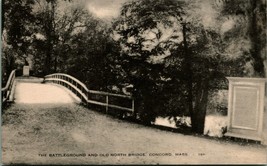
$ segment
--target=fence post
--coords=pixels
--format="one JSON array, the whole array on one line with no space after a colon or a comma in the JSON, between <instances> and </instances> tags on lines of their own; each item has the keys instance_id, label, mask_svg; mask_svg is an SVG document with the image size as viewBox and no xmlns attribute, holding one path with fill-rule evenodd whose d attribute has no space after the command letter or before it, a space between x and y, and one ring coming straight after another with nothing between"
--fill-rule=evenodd
<instances>
[{"instance_id":1,"label":"fence post","mask_svg":"<svg viewBox=\"0 0 267 166\"><path fill-rule=\"evenodd\" d=\"M132 99L132 110L133 116L136 120L137 116L135 109L135 102L133 98Z\"/></svg>"},{"instance_id":2,"label":"fence post","mask_svg":"<svg viewBox=\"0 0 267 166\"><path fill-rule=\"evenodd\" d=\"M134 113L135 112L134 110L135 104L134 106L135 102L134 104L134 99L132 99L132 112Z\"/></svg>"},{"instance_id":3,"label":"fence post","mask_svg":"<svg viewBox=\"0 0 267 166\"><path fill-rule=\"evenodd\" d=\"M89 99L89 91L86 92L87 98L86 104L88 108L89 105L88 101Z\"/></svg>"},{"instance_id":4,"label":"fence post","mask_svg":"<svg viewBox=\"0 0 267 166\"><path fill-rule=\"evenodd\" d=\"M108 113L108 111L109 103L108 105L109 99L107 94L106 96L106 113Z\"/></svg>"}]
</instances>

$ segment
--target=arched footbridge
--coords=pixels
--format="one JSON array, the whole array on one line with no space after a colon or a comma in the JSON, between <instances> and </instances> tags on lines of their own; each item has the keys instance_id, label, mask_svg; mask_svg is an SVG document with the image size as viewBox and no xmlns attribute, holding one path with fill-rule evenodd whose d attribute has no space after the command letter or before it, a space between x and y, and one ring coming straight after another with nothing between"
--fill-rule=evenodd
<instances>
[{"instance_id":1,"label":"arched footbridge","mask_svg":"<svg viewBox=\"0 0 267 166\"><path fill-rule=\"evenodd\" d=\"M33 165L54 164L66 165L73 164L77 165L86 164L195 164L209 164L213 163L226 164L256 164L254 163L263 164L267 162L266 153L266 148L259 145L247 146L242 146L236 143L209 139L203 137L188 135L165 131L149 127L119 119L104 113L105 111L110 112L119 110L130 116L134 114L135 111L133 98L130 96L90 90L81 82L75 78L65 74L59 73L48 75L43 78L21 77L16 77L14 70L10 76L6 85L2 90L2 104L7 105L2 111L2 163L6 165L11 164L29 164ZM94 111L100 107L104 112Z\"/></svg>"},{"instance_id":2,"label":"arched footbridge","mask_svg":"<svg viewBox=\"0 0 267 166\"><path fill-rule=\"evenodd\" d=\"M74 77L71 76L67 74L61 73L53 73L55 74L46 75L43 80L42 83L51 83L63 86L73 93L77 97L79 98L82 104L87 105L91 105L89 104L105 107L106 112L108 112L110 108L120 110L128 114L133 115L134 113L134 100L131 96L119 94L105 92L101 91L89 90L84 83L83 83ZM14 82L16 81L15 76L15 70L13 70L10 75L8 81L6 85L6 87L2 88L2 103L4 104L8 102L11 102L15 100L14 95L15 89ZM17 82L30 82L39 79L33 79L25 77L21 77L17 79ZM54 98L58 98L56 97L61 94L55 94ZM41 89L48 86L43 86L45 87L40 87ZM31 96L30 94L27 96ZM25 98L27 98L26 95ZM128 104L123 104L126 103Z\"/></svg>"}]
</instances>

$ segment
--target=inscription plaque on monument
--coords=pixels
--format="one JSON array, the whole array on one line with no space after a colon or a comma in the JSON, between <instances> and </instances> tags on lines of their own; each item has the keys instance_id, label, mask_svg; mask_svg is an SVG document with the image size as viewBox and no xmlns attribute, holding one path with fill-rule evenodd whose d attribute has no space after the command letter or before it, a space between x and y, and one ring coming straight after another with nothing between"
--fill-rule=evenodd
<instances>
[{"instance_id":1,"label":"inscription plaque on monument","mask_svg":"<svg viewBox=\"0 0 267 166\"><path fill-rule=\"evenodd\" d=\"M257 102L258 98L257 94L259 93L257 88L234 87L234 102L235 100L233 111L233 124L232 126L236 128L245 128L253 130L256 130L257 128L257 120L258 122L257 115L258 111L258 106ZM249 115L251 116L246 116Z\"/></svg>"},{"instance_id":2,"label":"inscription plaque on monument","mask_svg":"<svg viewBox=\"0 0 267 166\"><path fill-rule=\"evenodd\" d=\"M228 77L229 83L229 87L228 110L228 129L225 135L228 136L236 137L255 140L262 141L263 122L264 104L265 83L266 79L258 78L248 78Z\"/></svg>"}]
</instances>

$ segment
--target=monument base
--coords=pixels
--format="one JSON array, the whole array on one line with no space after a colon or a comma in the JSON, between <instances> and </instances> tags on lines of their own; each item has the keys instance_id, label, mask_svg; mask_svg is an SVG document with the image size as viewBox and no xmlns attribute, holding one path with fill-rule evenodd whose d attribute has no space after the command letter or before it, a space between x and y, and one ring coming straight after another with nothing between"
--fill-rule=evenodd
<instances>
[{"instance_id":1,"label":"monument base","mask_svg":"<svg viewBox=\"0 0 267 166\"><path fill-rule=\"evenodd\" d=\"M224 136L231 137L233 137L245 139L258 141L262 141L262 138L258 136L245 135L241 134L234 133L230 132L228 132L224 134Z\"/></svg>"}]
</instances>

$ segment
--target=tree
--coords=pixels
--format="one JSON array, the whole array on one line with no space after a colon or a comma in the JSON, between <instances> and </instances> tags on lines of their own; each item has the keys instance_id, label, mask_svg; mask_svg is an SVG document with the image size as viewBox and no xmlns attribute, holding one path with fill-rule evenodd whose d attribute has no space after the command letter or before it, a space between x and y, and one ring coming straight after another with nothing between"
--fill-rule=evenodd
<instances>
[{"instance_id":1,"label":"tree","mask_svg":"<svg viewBox=\"0 0 267 166\"><path fill-rule=\"evenodd\" d=\"M119 64L123 69L126 74L125 83L133 84L133 95L137 104L138 114L144 123L149 123L154 120L160 114L165 114L163 107L165 95L161 94L163 89L163 85L165 81L164 64L163 62L165 57L169 56L170 49L175 47L181 36L178 32L180 28L172 29L178 24L177 20L182 19L179 17L182 13L180 2L176 1L156 1L150 0L148 1L133 1L125 4L121 11L121 17L116 21L114 25L116 32L114 37L119 36L118 40L121 46L121 54L119 58ZM165 33L166 30L170 30L170 35ZM168 20L171 15L173 20ZM154 100L150 99L153 95Z\"/></svg>"},{"instance_id":2,"label":"tree","mask_svg":"<svg viewBox=\"0 0 267 166\"><path fill-rule=\"evenodd\" d=\"M19 18L25 18L26 23L31 20L33 19L32 10L32 9L34 2L33 0L27 0L25 1L19 0L15 2L11 2L10 0L3 0L1 3L2 7L2 11L1 28L1 34L3 34L3 30L6 29L11 29L8 31L12 31L15 32L12 37L15 39L17 36L16 40L18 40L17 38L22 34L23 34L22 30L26 31L25 26L27 25L23 25L23 21ZM15 30L14 24L17 23L17 29L16 33L14 30Z\"/></svg>"},{"instance_id":3,"label":"tree","mask_svg":"<svg viewBox=\"0 0 267 166\"><path fill-rule=\"evenodd\" d=\"M9 0L5 0L1 2L3 11L2 16L2 28L1 26L3 49L3 68L4 75L8 75L11 71L11 70L15 68L15 59L21 59L25 65L28 65L28 61L27 59L31 53L31 48L30 46L32 42L32 35L31 31L35 18L33 14L33 6L36 2L33 0L19 0L14 2Z\"/></svg>"},{"instance_id":4,"label":"tree","mask_svg":"<svg viewBox=\"0 0 267 166\"><path fill-rule=\"evenodd\" d=\"M70 1L46 0L44 1L37 1L36 10L35 14L37 19L35 29L35 35L34 44L35 48L36 56L34 60L36 63L35 65L36 69L41 71L41 75L45 75L53 72L57 72L59 69L59 63L58 65L59 60L62 55L62 49L67 49L69 48L66 43L75 29L77 28L75 24L79 22L83 11L78 9L69 8L61 11L62 6L67 5Z\"/></svg>"},{"instance_id":5,"label":"tree","mask_svg":"<svg viewBox=\"0 0 267 166\"><path fill-rule=\"evenodd\" d=\"M111 43L108 31L107 25L96 19L90 14L83 15L85 21L83 30L72 35L72 37L69 41L71 50L66 54L70 56L67 59L67 63L68 67L67 72L75 76L79 79L85 83L91 88L93 89L106 90L108 79L107 81L108 75L111 75L109 68L107 47L109 43Z\"/></svg>"},{"instance_id":6,"label":"tree","mask_svg":"<svg viewBox=\"0 0 267 166\"><path fill-rule=\"evenodd\" d=\"M43 67L44 74L50 74L52 70L52 58L54 55L54 46L57 42L58 38L57 38L55 30L56 28L56 12L58 1L56 0L46 0L44 1L38 2L42 9L36 15L38 22L36 22L37 26L39 29L39 33L40 33L45 37L43 49L45 53L45 61Z\"/></svg>"},{"instance_id":7,"label":"tree","mask_svg":"<svg viewBox=\"0 0 267 166\"><path fill-rule=\"evenodd\" d=\"M227 64L229 69L231 58L227 59L220 49L222 42L220 34L216 28L206 28L200 20L198 12L188 12L196 9L197 1L193 5L189 2L184 1L166 0L157 1L153 0L143 1L138 0L127 3L122 7L120 19L114 24L121 47L121 61L119 61L127 76L127 81L134 86L133 96L137 99L139 107L139 114L144 121L152 121L158 116L176 116L180 114L190 114L192 125L192 131L198 133L203 133L209 93L223 84L217 84L221 80L225 82L225 70L222 70ZM167 103L173 105L176 101L178 108L170 110ZM170 95L165 93L170 91ZM238 70L234 69L235 73Z\"/></svg>"},{"instance_id":8,"label":"tree","mask_svg":"<svg viewBox=\"0 0 267 166\"><path fill-rule=\"evenodd\" d=\"M239 0L217 0L218 6L222 8L221 16L228 17L228 20L235 20L235 27L231 29L231 32L227 35L231 35L236 32L240 31L246 33L242 36L246 38L242 40L247 40L251 43L250 48L248 53L247 62L251 62L253 69L251 76L258 76L263 77L265 76L264 61L266 58L265 52L266 52L266 0L247 0L243 1Z\"/></svg>"},{"instance_id":9,"label":"tree","mask_svg":"<svg viewBox=\"0 0 267 166\"><path fill-rule=\"evenodd\" d=\"M82 6L73 2L57 1L40 1L36 7L36 16L38 20L36 23L35 36L33 44L35 49L36 55L34 59L35 65L35 71L39 71L39 75L44 75L51 72L61 72L70 74L79 79L92 89L106 89L108 84L114 82L111 78L112 76L107 54L111 54L107 50L111 50L109 45L113 44L109 34L110 29L107 24L97 19L87 10Z\"/></svg>"}]
</instances>

